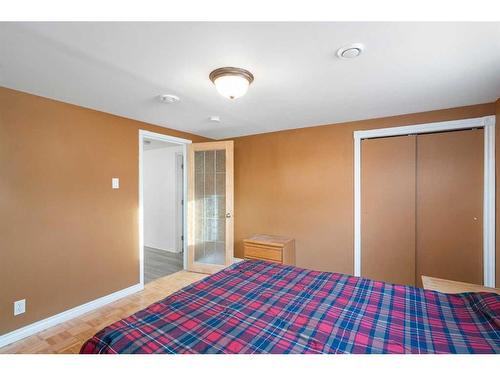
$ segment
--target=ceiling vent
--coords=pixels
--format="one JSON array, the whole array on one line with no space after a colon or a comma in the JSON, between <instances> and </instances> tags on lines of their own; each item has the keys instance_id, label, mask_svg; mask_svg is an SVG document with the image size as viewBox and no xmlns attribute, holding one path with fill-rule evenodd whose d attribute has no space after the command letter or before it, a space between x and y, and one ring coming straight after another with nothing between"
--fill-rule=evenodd
<instances>
[{"instance_id":1,"label":"ceiling vent","mask_svg":"<svg viewBox=\"0 0 500 375\"><path fill-rule=\"evenodd\" d=\"M160 95L159 98L160 102L167 104L176 103L180 101L180 99L178 96L170 94L163 94L165 95Z\"/></svg>"},{"instance_id":2,"label":"ceiling vent","mask_svg":"<svg viewBox=\"0 0 500 375\"><path fill-rule=\"evenodd\" d=\"M357 57L364 51L365 47L363 44L359 43L353 43L342 47L337 50L337 55L339 58L346 59L352 59Z\"/></svg>"}]
</instances>

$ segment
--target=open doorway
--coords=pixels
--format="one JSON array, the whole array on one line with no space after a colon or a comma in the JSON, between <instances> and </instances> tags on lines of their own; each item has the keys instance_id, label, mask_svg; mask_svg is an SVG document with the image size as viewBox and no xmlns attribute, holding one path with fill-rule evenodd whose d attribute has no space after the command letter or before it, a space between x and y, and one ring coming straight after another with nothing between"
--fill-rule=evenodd
<instances>
[{"instance_id":1,"label":"open doorway","mask_svg":"<svg viewBox=\"0 0 500 375\"><path fill-rule=\"evenodd\" d=\"M141 283L145 284L157 279L184 269L185 251L184 241L185 231L185 219L184 208L185 184L184 163L186 152L186 144L191 141L145 131L140 131L139 139L140 161L140 234Z\"/></svg>"}]
</instances>

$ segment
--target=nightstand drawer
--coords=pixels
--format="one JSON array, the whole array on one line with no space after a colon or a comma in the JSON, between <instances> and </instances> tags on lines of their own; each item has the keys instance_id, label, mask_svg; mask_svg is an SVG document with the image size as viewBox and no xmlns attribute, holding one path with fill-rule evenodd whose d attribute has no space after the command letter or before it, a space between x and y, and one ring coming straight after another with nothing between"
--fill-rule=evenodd
<instances>
[{"instance_id":1,"label":"nightstand drawer","mask_svg":"<svg viewBox=\"0 0 500 375\"><path fill-rule=\"evenodd\" d=\"M244 248L244 259L260 259L288 265L295 265L295 243L293 239L287 237L262 234L257 234L243 240Z\"/></svg>"},{"instance_id":2,"label":"nightstand drawer","mask_svg":"<svg viewBox=\"0 0 500 375\"><path fill-rule=\"evenodd\" d=\"M274 249L261 247L253 246L246 244L244 250L244 257L263 259L274 260L272 261L282 262L282 249Z\"/></svg>"},{"instance_id":3,"label":"nightstand drawer","mask_svg":"<svg viewBox=\"0 0 500 375\"><path fill-rule=\"evenodd\" d=\"M257 260L263 260L274 263L283 264L282 261L268 259L259 257L260 258L249 256L245 256L244 259L248 259L252 260L250 259Z\"/></svg>"}]
</instances>

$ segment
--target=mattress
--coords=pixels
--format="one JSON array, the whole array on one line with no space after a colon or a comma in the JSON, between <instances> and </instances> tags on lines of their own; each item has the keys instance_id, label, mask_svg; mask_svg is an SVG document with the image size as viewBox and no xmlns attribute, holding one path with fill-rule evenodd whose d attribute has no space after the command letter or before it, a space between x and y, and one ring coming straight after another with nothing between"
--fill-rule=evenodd
<instances>
[{"instance_id":1,"label":"mattress","mask_svg":"<svg viewBox=\"0 0 500 375\"><path fill-rule=\"evenodd\" d=\"M380 282L338 273L321 272L254 260L235 264L196 283L192 284L136 313L105 328L87 341L81 348L81 353L394 353L500 353L500 296L490 293L445 294L413 287Z\"/></svg>"}]
</instances>

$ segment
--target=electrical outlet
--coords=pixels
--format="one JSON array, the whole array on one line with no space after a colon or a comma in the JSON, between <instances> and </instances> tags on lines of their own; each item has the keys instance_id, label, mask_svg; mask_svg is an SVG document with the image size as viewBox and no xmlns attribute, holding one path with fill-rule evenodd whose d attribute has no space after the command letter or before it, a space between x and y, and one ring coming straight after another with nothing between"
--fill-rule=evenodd
<instances>
[{"instance_id":1,"label":"electrical outlet","mask_svg":"<svg viewBox=\"0 0 500 375\"><path fill-rule=\"evenodd\" d=\"M119 178L112 178L112 189L119 189L120 185Z\"/></svg>"},{"instance_id":2,"label":"electrical outlet","mask_svg":"<svg viewBox=\"0 0 500 375\"><path fill-rule=\"evenodd\" d=\"M14 304L14 316L19 315L25 313L26 309L26 301L24 298L23 300L15 301Z\"/></svg>"}]
</instances>

